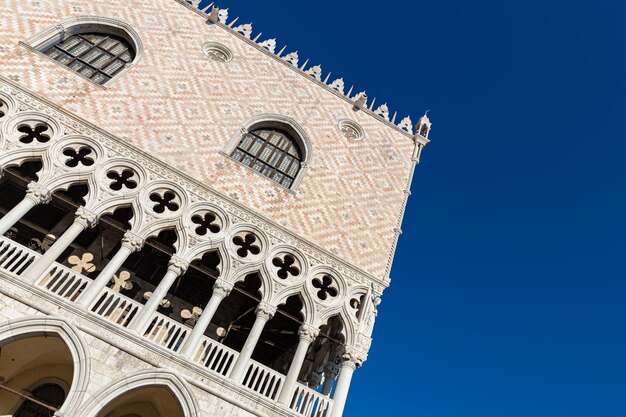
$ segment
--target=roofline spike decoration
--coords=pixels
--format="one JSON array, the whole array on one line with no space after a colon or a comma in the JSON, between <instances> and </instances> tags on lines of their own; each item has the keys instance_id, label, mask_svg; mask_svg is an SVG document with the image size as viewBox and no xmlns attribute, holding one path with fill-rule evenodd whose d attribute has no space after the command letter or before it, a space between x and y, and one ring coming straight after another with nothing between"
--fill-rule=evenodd
<instances>
[{"instance_id":1,"label":"roofline spike decoration","mask_svg":"<svg viewBox=\"0 0 626 417\"><path fill-rule=\"evenodd\" d=\"M302 66L298 67L299 56L297 50L283 55L287 47L286 45L276 53L276 38L269 39L259 42L262 32L252 38L253 29L251 23L243 24L234 27L235 22L239 21L239 17L234 18L229 24L228 19L228 9L220 9L212 2L207 6L200 7L201 0L175 0L204 15L209 14L209 21L214 24L219 24L240 36L251 41L277 58L289 64L299 71L325 86L328 90L343 97L352 102L355 108L366 112L377 119L393 127L407 136L412 136L413 125L410 116L403 117L397 125L395 122L398 111L395 111L390 121L390 112L386 103L380 106L374 110L375 98L367 107L367 97L363 91L350 98L354 85L349 89L348 93L345 93L345 84L343 78L336 79L329 84L331 71L322 80L322 70L320 65L314 65L307 68L309 62L308 58Z\"/></svg>"}]
</instances>

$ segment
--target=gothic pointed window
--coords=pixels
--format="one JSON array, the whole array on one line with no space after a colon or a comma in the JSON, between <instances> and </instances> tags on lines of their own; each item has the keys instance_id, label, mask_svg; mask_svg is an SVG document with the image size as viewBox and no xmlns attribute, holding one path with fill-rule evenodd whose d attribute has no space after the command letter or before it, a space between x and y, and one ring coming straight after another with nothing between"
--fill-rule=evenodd
<instances>
[{"instance_id":1,"label":"gothic pointed window","mask_svg":"<svg viewBox=\"0 0 626 417\"><path fill-rule=\"evenodd\" d=\"M101 85L108 82L134 60L135 52L129 42L122 38L114 35L102 33L81 33L68 36L50 46L42 52L53 59L94 82Z\"/></svg>"},{"instance_id":2,"label":"gothic pointed window","mask_svg":"<svg viewBox=\"0 0 626 417\"><path fill-rule=\"evenodd\" d=\"M259 128L244 134L231 155L234 159L253 169L259 173L273 180L287 188L291 187L302 166L303 158L302 151L294 139L285 131L272 128Z\"/></svg>"}]
</instances>

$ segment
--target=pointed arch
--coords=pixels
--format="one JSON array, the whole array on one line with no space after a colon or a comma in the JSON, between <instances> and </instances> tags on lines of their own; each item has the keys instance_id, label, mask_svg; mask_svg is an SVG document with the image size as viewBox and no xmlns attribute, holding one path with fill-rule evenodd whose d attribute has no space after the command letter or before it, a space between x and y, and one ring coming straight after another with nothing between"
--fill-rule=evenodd
<instances>
[{"instance_id":1,"label":"pointed arch","mask_svg":"<svg viewBox=\"0 0 626 417\"><path fill-rule=\"evenodd\" d=\"M118 381L108 385L97 393L82 406L77 414L83 417L97 417L101 411L110 403L123 395L142 388L154 388L163 387L168 389L178 402L185 417L199 417L197 401L182 378L170 372L157 369L152 370L142 371L130 375Z\"/></svg>"},{"instance_id":2,"label":"pointed arch","mask_svg":"<svg viewBox=\"0 0 626 417\"><path fill-rule=\"evenodd\" d=\"M21 318L10 320L0 325L0 347L27 338L54 334L62 340L70 352L74 361L74 370L70 387L63 405L60 409L61 413L69 415L81 402L89 381L90 369L89 353L87 345L72 324L65 319L57 317L35 316L29 316Z\"/></svg>"}]
</instances>

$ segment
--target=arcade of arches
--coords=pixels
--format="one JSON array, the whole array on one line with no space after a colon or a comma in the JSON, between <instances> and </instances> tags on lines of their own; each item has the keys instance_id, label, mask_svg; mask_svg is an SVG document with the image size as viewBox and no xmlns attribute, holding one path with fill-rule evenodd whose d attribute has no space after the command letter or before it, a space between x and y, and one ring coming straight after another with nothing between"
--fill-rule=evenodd
<instances>
[{"instance_id":1,"label":"arcade of arches","mask_svg":"<svg viewBox=\"0 0 626 417\"><path fill-rule=\"evenodd\" d=\"M66 190L54 192L50 203L37 205L8 231L4 236L37 252L45 253L73 222L77 208L84 204L84 198L88 192L88 184L77 182ZM109 215L103 216L94 228L85 230L56 258L57 262L93 280L118 252L124 235L133 216L133 208L121 206ZM142 249L130 255L108 285L110 289L142 304L146 304L168 270L168 263L175 252L176 232L172 229L164 229L156 236L147 240ZM219 276L220 255L214 251L193 262L185 273L178 277L159 305L158 312L192 329L212 296L214 285ZM261 296L261 280L257 273L251 273L243 280L237 283L218 308L204 335L236 351L241 351L254 325ZM299 342L299 329L303 322L303 301L301 295L294 295L280 305L261 333L251 355L252 359L282 374L288 373ZM319 376L325 365L339 355L344 341L342 323L336 316L324 326L304 357L298 380L312 387L318 387L322 382ZM41 169L41 161L34 160L6 169L0 181L0 219L23 199L29 182L38 180L37 174ZM327 395L336 374L324 381Z\"/></svg>"}]
</instances>

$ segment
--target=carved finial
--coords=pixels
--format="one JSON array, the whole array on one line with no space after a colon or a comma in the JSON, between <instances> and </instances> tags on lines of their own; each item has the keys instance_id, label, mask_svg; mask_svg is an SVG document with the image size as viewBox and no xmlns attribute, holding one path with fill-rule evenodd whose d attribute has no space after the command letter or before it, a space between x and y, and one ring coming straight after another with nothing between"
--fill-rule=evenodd
<instances>
[{"instance_id":1,"label":"carved finial","mask_svg":"<svg viewBox=\"0 0 626 417\"><path fill-rule=\"evenodd\" d=\"M399 124L398 123L398 127L407 131L407 132L412 133L413 127L412 120L411 122L410 116L406 116L408 117L403 118Z\"/></svg>"},{"instance_id":2,"label":"carved finial","mask_svg":"<svg viewBox=\"0 0 626 417\"><path fill-rule=\"evenodd\" d=\"M276 44L276 39L269 39L259 43L259 46L263 47L269 51L273 53L275 52Z\"/></svg>"},{"instance_id":3,"label":"carved finial","mask_svg":"<svg viewBox=\"0 0 626 417\"><path fill-rule=\"evenodd\" d=\"M389 121L389 111L388 107L386 103L384 103L375 110L374 113L380 116Z\"/></svg>"},{"instance_id":4,"label":"carved finial","mask_svg":"<svg viewBox=\"0 0 626 417\"><path fill-rule=\"evenodd\" d=\"M219 10L218 14L219 20L219 22L225 25L226 25L228 17L228 9L221 9L223 10Z\"/></svg>"},{"instance_id":5,"label":"carved finial","mask_svg":"<svg viewBox=\"0 0 626 417\"><path fill-rule=\"evenodd\" d=\"M319 81L321 81L322 69L320 65L316 65L308 69L305 73L311 76Z\"/></svg>"},{"instance_id":6,"label":"carved finial","mask_svg":"<svg viewBox=\"0 0 626 417\"><path fill-rule=\"evenodd\" d=\"M298 66L298 62L299 58L298 53L297 51L293 52L292 52L283 57L284 60L292 65L296 67Z\"/></svg>"},{"instance_id":7,"label":"carved finial","mask_svg":"<svg viewBox=\"0 0 626 417\"><path fill-rule=\"evenodd\" d=\"M345 87L343 78L338 78L340 79L337 79L330 84L330 87L339 92L342 94L344 94L344 89Z\"/></svg>"},{"instance_id":8,"label":"carved finial","mask_svg":"<svg viewBox=\"0 0 626 417\"><path fill-rule=\"evenodd\" d=\"M239 33L250 40L252 32L253 31L252 24L243 24L234 28L233 30Z\"/></svg>"}]
</instances>

